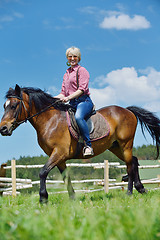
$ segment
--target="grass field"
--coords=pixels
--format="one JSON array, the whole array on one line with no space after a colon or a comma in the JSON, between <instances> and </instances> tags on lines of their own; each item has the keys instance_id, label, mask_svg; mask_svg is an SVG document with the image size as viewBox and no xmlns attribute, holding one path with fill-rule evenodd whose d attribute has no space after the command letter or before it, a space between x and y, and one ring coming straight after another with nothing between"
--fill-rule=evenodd
<instances>
[{"instance_id":1,"label":"grass field","mask_svg":"<svg viewBox=\"0 0 160 240\"><path fill-rule=\"evenodd\" d=\"M120 190L114 190L107 195L102 192L86 194L76 194L76 200L70 201L67 194L50 195L48 205L40 206L38 202L39 197L34 195L20 195L15 198L9 197L4 197L0 198L0 240L33 240L51 240L81 240L79 239L88 240L99 240L103 239L108 240L149 240L160 239L160 191L150 191L145 195L141 195L134 191L134 195L130 197Z\"/></svg>"},{"instance_id":2,"label":"grass field","mask_svg":"<svg viewBox=\"0 0 160 240\"><path fill-rule=\"evenodd\" d=\"M156 178L158 174L159 176L160 174L160 168L156 168L152 169L141 169L139 170L141 179L147 179ZM139 160L139 164L142 165L159 165L160 163L158 160Z\"/></svg>"}]
</instances>

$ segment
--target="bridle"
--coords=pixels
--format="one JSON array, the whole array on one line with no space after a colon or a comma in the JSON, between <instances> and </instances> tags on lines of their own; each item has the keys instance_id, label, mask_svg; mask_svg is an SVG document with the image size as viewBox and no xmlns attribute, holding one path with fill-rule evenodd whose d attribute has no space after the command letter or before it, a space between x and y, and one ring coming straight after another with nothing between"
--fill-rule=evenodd
<instances>
[{"instance_id":1,"label":"bridle","mask_svg":"<svg viewBox=\"0 0 160 240\"><path fill-rule=\"evenodd\" d=\"M19 107L15 114L15 119L13 123L12 124L12 128L13 130L18 126L23 123L26 123L29 119L30 121L33 117L37 116L46 111L52 107L53 107L59 102L63 102L59 99L58 98L55 102L51 103L51 104L40 111L32 115L30 115L30 113L27 109L25 105L24 101L22 97L14 96L10 96L7 98L15 98L21 101L18 103ZM25 119L19 122L17 121L18 119L18 117L22 110L22 106L25 110ZM27 116L26 114L27 111Z\"/></svg>"}]
</instances>

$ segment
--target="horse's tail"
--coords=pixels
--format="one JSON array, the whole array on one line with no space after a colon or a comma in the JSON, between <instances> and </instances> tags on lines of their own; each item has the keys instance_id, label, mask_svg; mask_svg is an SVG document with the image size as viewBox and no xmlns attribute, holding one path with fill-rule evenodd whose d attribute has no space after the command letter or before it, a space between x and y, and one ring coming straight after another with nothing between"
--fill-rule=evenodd
<instances>
[{"instance_id":1,"label":"horse's tail","mask_svg":"<svg viewBox=\"0 0 160 240\"><path fill-rule=\"evenodd\" d=\"M149 111L139 107L134 106L130 106L126 108L126 109L130 110L136 117L139 122L140 122L141 126L142 132L145 138L144 129L145 128L146 128L151 136L153 140L153 142L156 142L157 154L157 159L159 155L160 137L160 120L156 115Z\"/></svg>"}]
</instances>

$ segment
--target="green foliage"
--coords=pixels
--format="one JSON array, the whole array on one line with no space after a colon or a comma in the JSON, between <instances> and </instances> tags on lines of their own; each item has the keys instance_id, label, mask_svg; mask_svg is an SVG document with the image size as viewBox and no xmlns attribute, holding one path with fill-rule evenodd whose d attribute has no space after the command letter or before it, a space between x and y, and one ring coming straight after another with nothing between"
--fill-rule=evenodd
<instances>
[{"instance_id":1,"label":"green foliage","mask_svg":"<svg viewBox=\"0 0 160 240\"><path fill-rule=\"evenodd\" d=\"M55 195L50 195L49 200L49 204L41 206L38 203L38 197L32 194L30 195L21 195L16 198L8 197L0 198L0 239L7 240L26 240L31 239L37 240L42 239L53 240L101 240L105 239L114 240L133 240L137 239L144 240L153 240L160 239L160 191L152 191L145 195L141 195L135 192L131 197L127 196L123 191L115 190L107 195L101 192L86 194L76 194L76 201L70 201L67 194Z\"/></svg>"},{"instance_id":2,"label":"green foliage","mask_svg":"<svg viewBox=\"0 0 160 240\"><path fill-rule=\"evenodd\" d=\"M142 146L135 148L133 148L133 154L139 158L137 159L147 160L151 160L156 159L156 147L153 145L142 145Z\"/></svg>"},{"instance_id":3,"label":"green foliage","mask_svg":"<svg viewBox=\"0 0 160 240\"><path fill-rule=\"evenodd\" d=\"M87 175L88 176L92 176L94 178L102 178L103 174L103 169L95 170L92 168L80 168L74 167L76 168L70 168L70 173L72 177L72 179L85 179ZM91 159L82 160L76 159L72 159L68 161L67 162L67 163L72 162L77 162L81 163L84 162L93 162L91 163L98 162L104 162L104 160L109 160L109 162L117 162L124 163L109 151L105 151L105 152ZM42 155L38 157L29 157L31 156L23 157L21 156L20 158L16 160L16 164L19 165L38 165L45 164L48 159L48 156L44 156ZM17 178L28 178L34 180L40 179L39 178L39 173L40 169L18 169L17 168L16 173ZM50 179L55 179L59 178L59 171L55 167L50 173L48 177ZM114 178L123 171L116 169L111 169L110 174L110 178ZM8 166L12 165L10 159L7 163L7 167ZM11 173L10 171L7 171L7 177L10 177Z\"/></svg>"},{"instance_id":4,"label":"green foliage","mask_svg":"<svg viewBox=\"0 0 160 240\"><path fill-rule=\"evenodd\" d=\"M20 158L16 160L16 164L19 165L36 165L45 164L46 160L47 162L48 157L42 155L40 156L34 157L26 156L28 157L23 156L25 157L20 156ZM33 180L37 180L39 177L39 169L17 169L16 172L17 178L31 178ZM10 171L7 171L7 177L10 177L11 173ZM7 161L7 166L9 166L11 165L11 161L9 161L11 160Z\"/></svg>"}]
</instances>

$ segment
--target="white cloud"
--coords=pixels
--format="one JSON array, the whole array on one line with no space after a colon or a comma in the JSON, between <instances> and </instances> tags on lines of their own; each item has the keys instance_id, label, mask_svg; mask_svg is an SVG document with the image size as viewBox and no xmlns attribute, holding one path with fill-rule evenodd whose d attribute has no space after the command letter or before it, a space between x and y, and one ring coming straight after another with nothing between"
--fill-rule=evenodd
<instances>
[{"instance_id":1,"label":"white cloud","mask_svg":"<svg viewBox=\"0 0 160 240\"><path fill-rule=\"evenodd\" d=\"M139 15L135 15L132 17L129 16L129 15L121 13L117 14L115 14L104 18L104 19L100 24L99 26L102 28L107 29L127 30L137 30L150 28L151 26L150 22L143 16Z\"/></svg>"},{"instance_id":2,"label":"white cloud","mask_svg":"<svg viewBox=\"0 0 160 240\"><path fill-rule=\"evenodd\" d=\"M1 62L8 64L12 63L10 59L3 59L3 61Z\"/></svg>"},{"instance_id":3,"label":"white cloud","mask_svg":"<svg viewBox=\"0 0 160 240\"><path fill-rule=\"evenodd\" d=\"M13 15L14 17L19 18L24 18L24 15L18 12L14 12Z\"/></svg>"},{"instance_id":4,"label":"white cloud","mask_svg":"<svg viewBox=\"0 0 160 240\"><path fill-rule=\"evenodd\" d=\"M66 19L68 18L60 18L60 23L58 18L58 23L56 23L52 21L45 19L42 21L42 23L45 29L52 30L56 30L69 29L80 28L80 26L74 25L74 23L72 19L70 18Z\"/></svg>"},{"instance_id":5,"label":"white cloud","mask_svg":"<svg viewBox=\"0 0 160 240\"><path fill-rule=\"evenodd\" d=\"M112 105L117 103L116 93L112 87L107 87L102 89L90 88L91 96L92 99L95 105L96 109L109 105Z\"/></svg>"},{"instance_id":6,"label":"white cloud","mask_svg":"<svg viewBox=\"0 0 160 240\"><path fill-rule=\"evenodd\" d=\"M156 112L160 112L160 101L154 101L156 102L151 102L149 103L148 101L148 103L144 105L144 108L148 109L149 111Z\"/></svg>"},{"instance_id":7,"label":"white cloud","mask_svg":"<svg viewBox=\"0 0 160 240\"><path fill-rule=\"evenodd\" d=\"M4 2L9 3L13 2L17 2L17 3L22 1L20 0L4 0Z\"/></svg>"},{"instance_id":8,"label":"white cloud","mask_svg":"<svg viewBox=\"0 0 160 240\"><path fill-rule=\"evenodd\" d=\"M8 15L4 15L0 17L0 21L1 25L0 24L0 29L3 29L3 27L6 23L10 23L14 21L15 19L19 18L19 19L24 17L24 15L18 12L14 12L13 14Z\"/></svg>"},{"instance_id":9,"label":"white cloud","mask_svg":"<svg viewBox=\"0 0 160 240\"><path fill-rule=\"evenodd\" d=\"M160 72L157 72L153 67L149 67L143 70L139 70L140 73L146 75L147 75L148 79L149 82L150 80L150 83L156 87L160 87Z\"/></svg>"},{"instance_id":10,"label":"white cloud","mask_svg":"<svg viewBox=\"0 0 160 240\"><path fill-rule=\"evenodd\" d=\"M11 16L7 15L0 17L0 21L1 23L6 22L10 22L14 20L15 19Z\"/></svg>"},{"instance_id":11,"label":"white cloud","mask_svg":"<svg viewBox=\"0 0 160 240\"><path fill-rule=\"evenodd\" d=\"M125 5L117 3L116 6L117 9L118 7L118 11L116 10L110 10L100 9L96 7L90 6L82 7L84 8L79 8L79 11L82 13L94 16L97 21L100 22L99 25L100 28L107 29L127 30L134 30L147 29L151 27L151 23L145 18L145 16L135 14L132 17L125 13L123 13L127 11Z\"/></svg>"},{"instance_id":12,"label":"white cloud","mask_svg":"<svg viewBox=\"0 0 160 240\"><path fill-rule=\"evenodd\" d=\"M89 51L93 51L102 52L107 52L111 50L110 48L106 46L102 46L101 44L101 46L94 44L90 44L85 48Z\"/></svg>"},{"instance_id":13,"label":"white cloud","mask_svg":"<svg viewBox=\"0 0 160 240\"><path fill-rule=\"evenodd\" d=\"M158 112L160 108L160 72L158 72L153 68L148 68L142 71L136 71L134 67L126 67L112 71L105 76L101 76L96 78L95 82L97 85L97 79L100 79L99 86L100 88L90 88L92 98L96 104L97 108L102 107L108 105L115 104L123 106L134 105L148 106L150 109L154 104L154 109L157 109ZM138 76L138 73L142 73L143 71L144 75ZM104 86L104 88L101 87Z\"/></svg>"},{"instance_id":14,"label":"white cloud","mask_svg":"<svg viewBox=\"0 0 160 240\"><path fill-rule=\"evenodd\" d=\"M61 90L56 88L55 86L51 86L50 88L49 86L48 93L54 96L58 95L59 94Z\"/></svg>"},{"instance_id":15,"label":"white cloud","mask_svg":"<svg viewBox=\"0 0 160 240\"><path fill-rule=\"evenodd\" d=\"M91 6L87 6L85 7L79 8L79 11L83 13L89 14L93 14L93 15L100 10L96 7Z\"/></svg>"}]
</instances>

